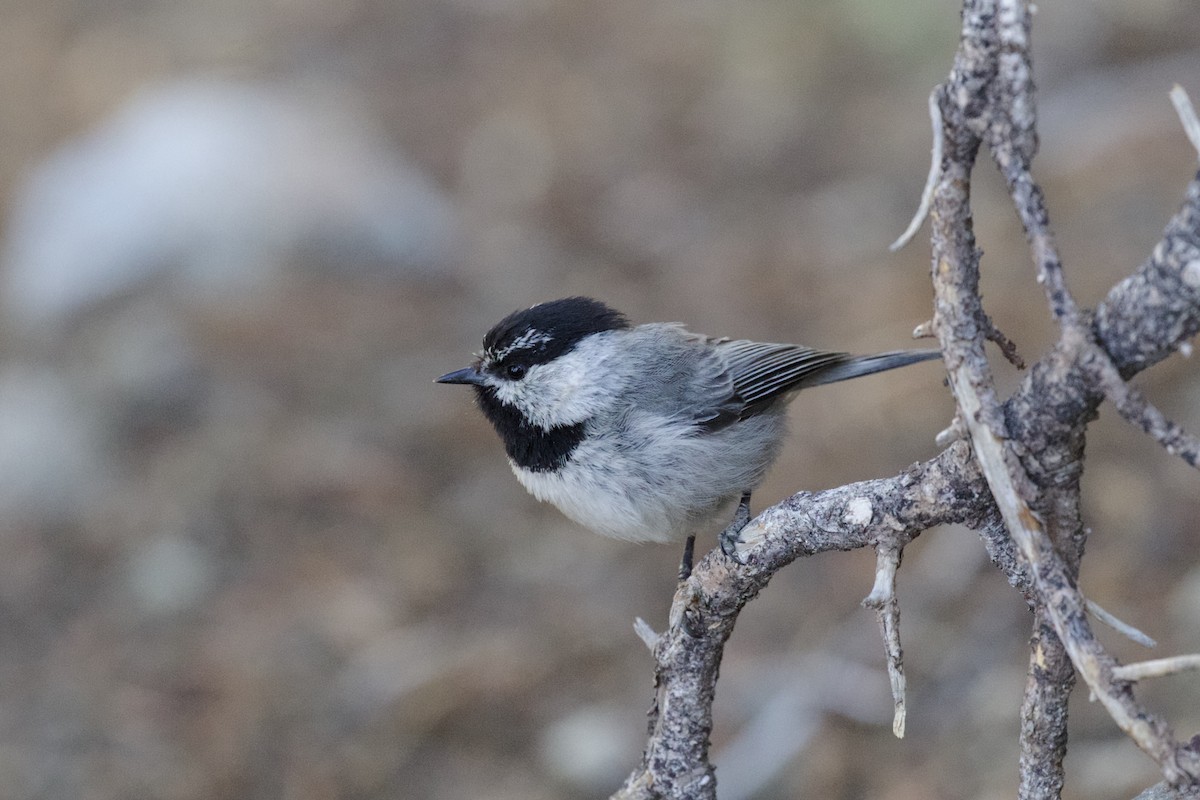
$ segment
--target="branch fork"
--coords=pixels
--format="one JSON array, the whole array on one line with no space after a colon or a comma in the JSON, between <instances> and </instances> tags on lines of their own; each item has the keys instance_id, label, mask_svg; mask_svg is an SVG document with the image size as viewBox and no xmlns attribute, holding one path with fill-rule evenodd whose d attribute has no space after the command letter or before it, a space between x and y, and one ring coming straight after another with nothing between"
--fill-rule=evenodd
<instances>
[{"instance_id":1,"label":"branch fork","mask_svg":"<svg viewBox=\"0 0 1200 800\"><path fill-rule=\"evenodd\" d=\"M1183 656L1122 665L1098 642L1088 615L1147 645L1154 641L1084 598L1075 580L1088 532L1081 519L1079 479L1086 426L1106 398L1128 420L1194 467L1200 459L1200 441L1178 428L1127 383L1137 372L1187 347L1200 328L1200 176L1190 182L1184 202L1145 263L1114 288L1094 313L1080 308L1069 291L1042 192L1030 169L1037 148L1035 107L1029 50L1030 6L1023 0L964 0L962 40L950 77L929 96L935 156L918 213L895 247L910 239L927 216L931 219L934 316L913 333L939 338L957 408L954 421L939 437L940 455L892 477L796 496L762 512L743 529L736 554L742 565L717 550L704 557L676 592L666 631L658 635L639 619L638 634L655 655L656 692L644 758L613 798L715 799L717 776L708 759L712 701L724 646L740 611L780 569L799 557L869 546L876 548L875 583L863 603L878 614L894 705L893 732L903 737L907 710L896 579L904 546L929 527L957 522L979 531L990 558L1034 610L1030 668L1022 713L1019 798L1058 798L1063 787L1067 698L1077 674L1119 727L1158 764L1169 785L1200 793L1200 742L1180 742L1167 724L1141 704L1132 688L1139 681L1200 668L1200 656ZM1057 344L1028 371L1020 388L1008 399L998 397L984 345L990 339L1012 363L1020 363L1014 344L996 329L982 307L979 292L980 253L974 245L970 201L971 176L980 149L985 149L1004 177L1030 246L1034 274L1060 331ZM1200 155L1200 124L1181 90L1172 93L1189 138Z\"/></svg>"}]
</instances>

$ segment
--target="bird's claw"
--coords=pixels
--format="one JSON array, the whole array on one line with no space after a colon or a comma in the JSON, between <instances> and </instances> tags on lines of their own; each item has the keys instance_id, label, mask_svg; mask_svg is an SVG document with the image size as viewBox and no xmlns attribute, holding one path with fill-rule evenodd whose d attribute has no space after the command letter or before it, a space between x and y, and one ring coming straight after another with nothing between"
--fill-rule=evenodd
<instances>
[{"instance_id":1,"label":"bird's claw","mask_svg":"<svg viewBox=\"0 0 1200 800\"><path fill-rule=\"evenodd\" d=\"M718 541L723 554L728 558L741 565L745 565L746 561L738 552L737 547L741 541L740 534L742 530L749 522L751 518L749 504L751 494L747 492L742 495L733 519L726 529L719 534Z\"/></svg>"},{"instance_id":2,"label":"bird's claw","mask_svg":"<svg viewBox=\"0 0 1200 800\"><path fill-rule=\"evenodd\" d=\"M680 583L686 581L690 577L693 566L693 558L695 535L689 535L686 540L684 551L681 561L678 576Z\"/></svg>"},{"instance_id":3,"label":"bird's claw","mask_svg":"<svg viewBox=\"0 0 1200 800\"><path fill-rule=\"evenodd\" d=\"M740 542L740 528L735 528L731 526L719 535L719 543L723 554L727 557L740 565L745 565L745 560L737 553L737 546Z\"/></svg>"}]
</instances>

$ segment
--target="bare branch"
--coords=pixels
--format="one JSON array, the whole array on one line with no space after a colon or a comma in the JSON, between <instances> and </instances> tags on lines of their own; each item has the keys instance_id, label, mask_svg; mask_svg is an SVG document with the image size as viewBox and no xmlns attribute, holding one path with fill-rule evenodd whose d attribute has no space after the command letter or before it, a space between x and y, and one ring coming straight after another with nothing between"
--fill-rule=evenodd
<instances>
[{"instance_id":1,"label":"bare branch","mask_svg":"<svg viewBox=\"0 0 1200 800\"><path fill-rule=\"evenodd\" d=\"M1133 800L1197 800L1200 796L1200 788L1192 787L1181 789L1176 788L1165 782L1161 782L1138 794Z\"/></svg>"},{"instance_id":2,"label":"bare branch","mask_svg":"<svg viewBox=\"0 0 1200 800\"><path fill-rule=\"evenodd\" d=\"M862 482L814 494L800 493L765 511L744 528L739 554L747 563L742 567L715 550L698 563L689 579L678 587L669 616L670 625L656 643L656 699L651 711L651 732L640 768L634 771L614 798L673 798L702 800L715 797L715 779L707 756L712 722L712 703L723 647L743 606L763 589L776 571L802 556L834 550L849 550L912 537L935 525L950 523L978 524L981 481L968 447L960 443L892 478Z\"/></svg>"},{"instance_id":3,"label":"bare branch","mask_svg":"<svg viewBox=\"0 0 1200 800\"><path fill-rule=\"evenodd\" d=\"M894 602L895 559L906 542L932 525L957 521L979 530L991 559L1036 611L1029 674L1022 716L1021 798L1057 798L1061 789L1067 701L1076 670L1119 726L1158 763L1172 784L1190 784L1200 775L1200 745L1177 743L1169 727L1139 704L1119 667L1094 636L1075 578L1086 535L1079 513L1079 479L1086 426L1105 397L1122 398L1095 366L1106 362L1120 381L1182 349L1200 328L1200 179L1189 183L1186 200L1146 262L1111 290L1093 316L1079 309L1068 291L1040 189L1029 171L1037 140L1028 45L1029 7L1023 0L964 0L963 40L947 83L934 92L942 144L932 204L935 304L933 327L940 341L958 407L955 429L970 440L950 443L940 455L897 476L813 494L801 493L759 515L742 531L738 566L714 550L676 591L667 631L652 640L656 664L656 695L644 758L616 798L714 798L716 776L708 760L712 700L723 648L741 608L765 587L773 573L800 556L875 545L881 559L870 599L886 607ZM1019 390L1003 404L997 395L983 344L995 334L979 298L979 257L972 232L970 201L971 174L979 148L985 144L1006 178L1060 333L1060 340L1029 372ZM886 642L898 618L881 612ZM888 645L889 660L899 664L899 639ZM1143 406L1133 418L1156 420Z\"/></svg>"},{"instance_id":4,"label":"bare branch","mask_svg":"<svg viewBox=\"0 0 1200 800\"><path fill-rule=\"evenodd\" d=\"M639 638L648 648L653 653L659 641L660 637L644 619L637 617L634 621L633 627L635 632Z\"/></svg>"},{"instance_id":5,"label":"bare branch","mask_svg":"<svg viewBox=\"0 0 1200 800\"><path fill-rule=\"evenodd\" d=\"M1149 678L1164 677L1182 672L1200 670L1200 655L1183 655L1117 666L1113 668L1112 675L1114 680L1135 682Z\"/></svg>"},{"instance_id":6,"label":"bare branch","mask_svg":"<svg viewBox=\"0 0 1200 800\"><path fill-rule=\"evenodd\" d=\"M1090 335L1063 279L1062 266L1049 226L1043 195L1028 169L1037 144L1028 44L1029 8L1020 0L966 0L963 42L942 103L948 150L934 204L934 280L937 299L935 320L955 395L982 470L1021 559L1028 566L1037 605L1050 630L1034 632L1035 660L1045 660L1041 649L1062 644L1079 673L1119 726L1159 763L1168 779L1176 783L1196 779L1197 761L1174 741L1169 729L1137 703L1128 690L1110 679L1114 661L1095 640L1084 613L1084 601L1075 586L1073 560L1081 551L1085 533L1078 521L1078 479L1053 476L1077 461L1082 450L1082 431L1096 399L1084 397L1074 421L1047 419L1027 462L1009 442L1040 423L1026 405L1002 415L983 347L987 324L978 298L978 254L974 246L969 205L970 174L979 145L986 142L1004 176L1031 243L1038 274L1054 316L1062 327L1062 341L1035 381L1060 387L1076 372ZM1023 784L1027 768L1061 770L1061 747L1043 749L1046 763L1023 765ZM1036 709L1046 715L1065 714L1065 696L1060 691L1056 707ZM1056 796L1057 787L1048 784L1042 796ZM1045 694L1034 689L1027 693L1027 714L1030 698ZM1036 479L1026 470L1035 466ZM1043 483L1043 472L1053 483Z\"/></svg>"},{"instance_id":7,"label":"bare branch","mask_svg":"<svg viewBox=\"0 0 1200 800\"><path fill-rule=\"evenodd\" d=\"M1157 642L1152 638L1140 630L1116 617L1092 600L1087 599L1087 609L1096 619L1112 628L1136 643L1148 648L1157 648Z\"/></svg>"},{"instance_id":8,"label":"bare branch","mask_svg":"<svg viewBox=\"0 0 1200 800\"><path fill-rule=\"evenodd\" d=\"M1030 652L1020 718L1018 799L1025 800L1059 797L1065 781L1063 763L1067 747L1068 700L1075 683L1074 670L1068 654L1056 635L1044 609L1036 606L1032 633L1029 644Z\"/></svg>"},{"instance_id":9,"label":"bare branch","mask_svg":"<svg viewBox=\"0 0 1200 800\"><path fill-rule=\"evenodd\" d=\"M887 661L887 667L894 706L893 733L898 738L904 738L906 715L905 693L906 683L903 662L903 653L899 636L899 605L896 593L896 574L900 563L903 544L882 541L876 548L877 565L874 585L870 593L862 602L863 606L876 609L884 642Z\"/></svg>"},{"instance_id":10,"label":"bare branch","mask_svg":"<svg viewBox=\"0 0 1200 800\"><path fill-rule=\"evenodd\" d=\"M930 93L928 100L928 110L932 127L932 135L931 162L926 182L922 192L918 208L907 228L889 247L889 251L894 252L902 248L910 242L928 216L941 165L943 140L942 120L937 101L937 89Z\"/></svg>"},{"instance_id":11,"label":"bare branch","mask_svg":"<svg viewBox=\"0 0 1200 800\"><path fill-rule=\"evenodd\" d=\"M1200 468L1200 439L1187 433L1182 427L1168 419L1137 390L1129 385L1121 376L1106 354L1098 350L1093 363L1096 370L1096 380L1107 398L1126 421L1137 426L1162 446L1169 454L1178 456L1191 467Z\"/></svg>"},{"instance_id":12,"label":"bare branch","mask_svg":"<svg viewBox=\"0 0 1200 800\"><path fill-rule=\"evenodd\" d=\"M1196 313L1200 302L1200 175L1189 183L1185 200L1180 210L1167 225L1162 237L1152 250L1150 256L1134 273L1117 284L1097 308L1092 326L1095 340L1115 364L1121 376L1127 378L1179 351L1200 329L1200 316Z\"/></svg>"},{"instance_id":13,"label":"bare branch","mask_svg":"<svg viewBox=\"0 0 1200 800\"><path fill-rule=\"evenodd\" d=\"M990 316L985 314L982 321L984 326L984 336L996 345L1009 363L1022 371L1026 366L1017 349L1015 343L1006 336L994 323Z\"/></svg>"},{"instance_id":14,"label":"bare branch","mask_svg":"<svg viewBox=\"0 0 1200 800\"><path fill-rule=\"evenodd\" d=\"M1065 283L1061 262L1049 225L1048 215L1042 191L1032 177L1030 166L1037 148L1036 116L1029 37L1031 14L1027 0L998 0L995 39L996 52L986 54L998 64L993 99L985 116L984 138L991 150L992 156L1007 181L1013 201L1031 244L1039 284L1043 286L1054 317L1060 322L1076 322L1078 313L1077 306Z\"/></svg>"},{"instance_id":15,"label":"bare branch","mask_svg":"<svg viewBox=\"0 0 1200 800\"><path fill-rule=\"evenodd\" d=\"M1197 151L1198 159L1200 159L1200 121L1187 93L1182 86L1176 84L1169 93L1188 138L1192 145Z\"/></svg>"}]
</instances>

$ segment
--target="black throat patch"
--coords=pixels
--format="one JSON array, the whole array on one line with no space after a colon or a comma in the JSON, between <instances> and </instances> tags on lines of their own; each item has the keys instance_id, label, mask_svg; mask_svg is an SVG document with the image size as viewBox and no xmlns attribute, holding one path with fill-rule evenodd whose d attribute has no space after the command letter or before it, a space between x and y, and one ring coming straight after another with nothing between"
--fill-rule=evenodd
<instances>
[{"instance_id":1,"label":"black throat patch","mask_svg":"<svg viewBox=\"0 0 1200 800\"><path fill-rule=\"evenodd\" d=\"M508 457L518 466L534 472L551 472L562 468L585 436L585 422L545 430L528 422L520 411L499 401L491 387L475 386L478 405L501 437Z\"/></svg>"}]
</instances>

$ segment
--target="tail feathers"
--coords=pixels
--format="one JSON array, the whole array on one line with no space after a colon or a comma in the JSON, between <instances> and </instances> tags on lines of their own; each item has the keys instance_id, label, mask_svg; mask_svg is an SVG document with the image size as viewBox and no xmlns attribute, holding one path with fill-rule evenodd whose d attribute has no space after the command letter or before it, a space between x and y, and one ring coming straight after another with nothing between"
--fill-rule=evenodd
<instances>
[{"instance_id":1,"label":"tail feathers","mask_svg":"<svg viewBox=\"0 0 1200 800\"><path fill-rule=\"evenodd\" d=\"M818 371L804 379L795 388L805 388L838 382L910 365L916 363L939 358L943 355L937 350L908 350L889 352L866 356L853 356Z\"/></svg>"}]
</instances>

